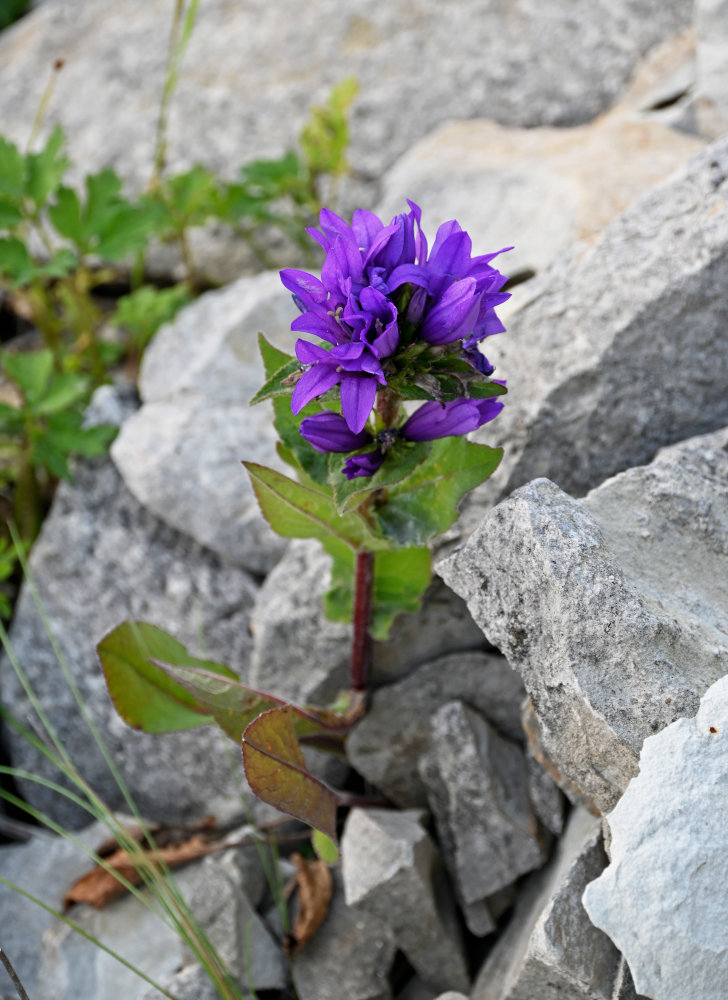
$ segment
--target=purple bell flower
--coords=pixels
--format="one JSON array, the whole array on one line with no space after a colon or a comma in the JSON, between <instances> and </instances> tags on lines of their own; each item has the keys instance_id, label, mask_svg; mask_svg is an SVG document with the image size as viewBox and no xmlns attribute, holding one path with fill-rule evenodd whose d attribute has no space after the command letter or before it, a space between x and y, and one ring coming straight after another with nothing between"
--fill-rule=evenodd
<instances>
[{"instance_id":1,"label":"purple bell flower","mask_svg":"<svg viewBox=\"0 0 728 1000\"><path fill-rule=\"evenodd\" d=\"M427 441L450 436L458 436L474 430L496 417L503 407L503 403L493 397L483 399L456 399L442 404L435 401L425 403L405 422L400 432L405 439L416 442Z\"/></svg>"},{"instance_id":2,"label":"purple bell flower","mask_svg":"<svg viewBox=\"0 0 728 1000\"><path fill-rule=\"evenodd\" d=\"M346 461L342 471L349 480L360 477L367 477L373 475L383 463L385 456L380 450L376 450L362 454L350 456Z\"/></svg>"},{"instance_id":3,"label":"purple bell flower","mask_svg":"<svg viewBox=\"0 0 728 1000\"><path fill-rule=\"evenodd\" d=\"M300 426L300 433L317 451L328 453L342 453L354 451L365 446L373 440L371 434L365 431L355 434L349 428L344 418L338 413L331 411L325 411L303 419Z\"/></svg>"}]
</instances>

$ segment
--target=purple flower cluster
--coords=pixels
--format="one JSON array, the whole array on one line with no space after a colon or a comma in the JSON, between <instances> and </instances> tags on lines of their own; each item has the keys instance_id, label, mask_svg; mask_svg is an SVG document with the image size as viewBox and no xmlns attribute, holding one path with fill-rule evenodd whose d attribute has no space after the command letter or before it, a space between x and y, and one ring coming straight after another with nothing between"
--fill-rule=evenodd
<instances>
[{"instance_id":1,"label":"purple flower cluster","mask_svg":"<svg viewBox=\"0 0 728 1000\"><path fill-rule=\"evenodd\" d=\"M425 403L399 427L388 428L380 432L377 438L378 447L373 451L350 456L342 469L348 479L372 475L384 461L386 452L396 439L417 442L429 441L444 437L469 433L496 417L503 407L503 403L493 397L484 399L456 399L443 404L434 401ZM332 411L325 411L302 420L300 432L316 450L323 452L350 452L361 449L376 439L366 429L356 434L350 430L344 417Z\"/></svg>"},{"instance_id":2,"label":"purple flower cluster","mask_svg":"<svg viewBox=\"0 0 728 1000\"><path fill-rule=\"evenodd\" d=\"M342 415L325 413L303 420L300 433L321 451L353 451L374 439L364 430L380 391L386 390L404 352L417 341L429 349L429 356L454 352L473 367L478 376L489 376L494 370L477 348L482 339L505 329L493 310L509 296L500 290L507 279L489 263L503 250L472 258L470 238L454 220L439 227L431 251L420 226L421 210L410 200L409 212L396 216L388 226L370 211L356 210L351 226L329 209L320 213L320 230L308 230L326 252L320 279L304 271L289 269L280 272L283 283L290 290L302 314L292 323L292 330L320 337L324 345L298 339L295 352L303 370L294 388L291 403L293 413L298 413L307 403L339 385ZM500 408L488 400L455 399L445 404L427 403L396 431L403 439L418 441L468 432L493 417ZM345 470L347 475L371 475L379 451L350 459L362 471Z\"/></svg>"}]
</instances>

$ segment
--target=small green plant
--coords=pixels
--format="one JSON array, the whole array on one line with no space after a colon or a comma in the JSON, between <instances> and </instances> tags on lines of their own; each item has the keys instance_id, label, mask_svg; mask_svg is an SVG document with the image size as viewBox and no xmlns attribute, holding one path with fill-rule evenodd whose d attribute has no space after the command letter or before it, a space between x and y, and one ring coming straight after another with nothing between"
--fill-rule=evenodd
<instances>
[{"instance_id":1,"label":"small green plant","mask_svg":"<svg viewBox=\"0 0 728 1000\"><path fill-rule=\"evenodd\" d=\"M0 31L7 27L26 13L30 5L30 0L3 0L0 4Z\"/></svg>"},{"instance_id":2,"label":"small green plant","mask_svg":"<svg viewBox=\"0 0 728 1000\"><path fill-rule=\"evenodd\" d=\"M117 429L106 425L83 427L83 411L89 396L90 386L88 378L69 372L56 373L51 350L42 350L24 353L5 353L2 359L2 370L13 382L17 393L16 404L0 403L0 485L12 485L14 518L24 542L32 542L37 535L45 505L57 480L70 478L69 458L76 454L90 456L104 454Z\"/></svg>"},{"instance_id":3,"label":"small green plant","mask_svg":"<svg viewBox=\"0 0 728 1000\"><path fill-rule=\"evenodd\" d=\"M349 689L339 702L327 708L291 705L274 695L247 689L226 665L192 657L181 644L159 629L143 623L123 622L100 642L98 651L116 709L130 725L153 733L184 729L214 720L233 741L242 739L243 763L249 787L265 801L306 822L335 842L338 808L360 800L347 792L331 789L307 770L302 745L342 752L345 736L363 712L370 680L372 639L386 639L398 614L416 610L431 579L431 541L455 522L461 498L495 472L503 452L464 437L499 416L506 383L491 378L495 370L480 349L482 340L505 329L494 310L510 296L501 290L507 279L490 263L502 250L474 257L470 238L453 219L439 227L431 251L422 229L420 207L409 201L409 210L386 225L370 211L357 210L350 225L328 208L320 213L320 230L311 233L327 255L320 277L289 267L280 276L300 311L291 329L321 338L322 344L299 338L293 358L259 336L266 381L251 403L271 400L280 458L292 468L295 478L253 462L244 462L263 515L281 537L317 539L331 559L331 586L323 601L328 619L353 624Z\"/></svg>"}]
</instances>

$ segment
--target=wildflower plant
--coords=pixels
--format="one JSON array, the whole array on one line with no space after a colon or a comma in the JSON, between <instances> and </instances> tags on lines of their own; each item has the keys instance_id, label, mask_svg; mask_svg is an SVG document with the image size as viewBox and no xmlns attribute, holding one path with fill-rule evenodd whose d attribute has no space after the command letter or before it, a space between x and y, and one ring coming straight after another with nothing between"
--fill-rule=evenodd
<instances>
[{"instance_id":1,"label":"wildflower plant","mask_svg":"<svg viewBox=\"0 0 728 1000\"><path fill-rule=\"evenodd\" d=\"M372 639L386 639L397 615L417 609L431 576L430 541L454 523L462 496L493 474L503 451L466 440L466 435L494 419L502 409L506 383L492 378L494 368L480 348L487 338L504 330L495 309L509 297L503 290L506 279L491 262L504 250L473 257L471 239L455 220L440 225L431 248L422 230L420 207L409 201L409 209L386 225L372 212L356 210L350 225L328 208L320 212L320 228L307 230L325 252L320 277L297 269L282 270L281 279L300 311L291 328L301 334L292 357L259 337L267 381L251 402L272 401L280 457L294 470L295 478L254 463L244 462L263 513L274 530L285 537L316 537L332 560L331 585L323 604L329 619L353 624L350 690L331 707L295 706L245 687L225 665L194 659L176 640L150 625L125 622L99 643L99 653L116 707L130 724L157 732L216 721L233 740L242 737L244 766L249 785L262 798L335 839L337 806L352 803L352 795L332 790L307 771L301 744L342 751L346 734L362 713L370 671Z\"/></svg>"}]
</instances>

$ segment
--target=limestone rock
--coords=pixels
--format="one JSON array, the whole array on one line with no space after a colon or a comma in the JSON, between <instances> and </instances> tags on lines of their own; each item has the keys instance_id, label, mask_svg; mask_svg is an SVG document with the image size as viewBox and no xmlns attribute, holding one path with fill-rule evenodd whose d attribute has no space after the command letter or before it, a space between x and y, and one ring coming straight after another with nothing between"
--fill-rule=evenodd
<instances>
[{"instance_id":1,"label":"limestone rock","mask_svg":"<svg viewBox=\"0 0 728 1000\"><path fill-rule=\"evenodd\" d=\"M477 434L491 445L505 445L505 457L492 479L473 492L465 508L460 530L467 532L477 524L485 508L533 478L544 476L578 496L618 471L649 461L660 447L728 424L728 398L721 380L706 375L725 354L724 330L728 321L728 303L724 294L728 277L728 137L723 137L691 161L684 173L645 194L607 228L594 246L577 245L525 287L521 308L510 318L508 333L489 342L489 358L508 381L510 395L499 417Z\"/></svg>"},{"instance_id":2,"label":"limestone rock","mask_svg":"<svg viewBox=\"0 0 728 1000\"><path fill-rule=\"evenodd\" d=\"M584 886L603 868L606 861L602 847L599 823L584 810L577 810L570 819L565 835L547 869L530 878L507 928L496 944L479 974L471 996L473 1000L578 1000L610 1000L619 955L607 937L590 924L581 902Z\"/></svg>"},{"instance_id":3,"label":"limestone rock","mask_svg":"<svg viewBox=\"0 0 728 1000\"><path fill-rule=\"evenodd\" d=\"M292 967L293 980L299 1000L340 1000L345 997L349 1000L391 1000L391 991L387 977L396 949L393 931L379 919L348 906L345 900L340 871L334 869L334 891L327 916L313 939L294 961Z\"/></svg>"},{"instance_id":4,"label":"limestone rock","mask_svg":"<svg viewBox=\"0 0 728 1000\"><path fill-rule=\"evenodd\" d=\"M276 439L269 402L250 408L249 401L265 380L257 344L258 331L291 352L296 338L289 329L295 310L277 274L265 273L202 296L161 329L146 352L140 375L140 391L144 405L124 424L112 448L112 457L130 490L142 504L166 522L217 553L225 561L259 573L269 570L282 553L286 543L272 532L262 516L247 474L240 464L243 459L283 468L275 452Z\"/></svg>"},{"instance_id":5,"label":"limestone rock","mask_svg":"<svg viewBox=\"0 0 728 1000\"><path fill-rule=\"evenodd\" d=\"M248 573L230 566L145 511L124 487L110 460L79 461L72 484L62 483L30 559L30 569L49 628L67 662L86 705L141 811L152 820L173 822L214 812L224 817L239 797L228 758L234 747L216 728L208 727L160 736L133 731L120 719L112 705L94 648L106 633L126 619L145 620L164 628L195 651L202 635L206 654L241 670L250 654L249 618L257 587ZM42 620L27 584L21 594L10 634L15 653L71 757L76 760L84 776L110 807L123 807L123 799L89 733L63 676ZM22 792L30 802L67 826L83 825L88 816L75 805L35 783L20 781ZM14 766L56 780L59 775L45 757L8 727L6 737ZM3 701L20 720L32 714L27 699L6 657L0 666Z\"/></svg>"},{"instance_id":6,"label":"limestone rock","mask_svg":"<svg viewBox=\"0 0 728 1000\"><path fill-rule=\"evenodd\" d=\"M387 219L400 210L407 196L426 208L423 220L429 233L446 220L457 219L473 240L474 252L483 253L515 244L514 249L499 259L498 268L512 277L542 270L578 240L592 240L631 203L682 166L706 144L702 139L672 130L658 122L639 118L622 104L592 124L571 129L553 128L512 129L485 118L444 124L409 151L386 173L379 213Z\"/></svg>"},{"instance_id":7,"label":"limestone rock","mask_svg":"<svg viewBox=\"0 0 728 1000\"><path fill-rule=\"evenodd\" d=\"M524 694L519 675L510 668L502 656L479 652L450 654L423 665L397 683L381 688L374 693L369 710L347 739L347 756L356 770L400 807L426 806L426 791L418 772L420 758L430 747L430 719L434 712L447 701L459 699L477 710L502 733L515 741L522 737L519 714L519 706Z\"/></svg>"},{"instance_id":8,"label":"limestone rock","mask_svg":"<svg viewBox=\"0 0 728 1000\"><path fill-rule=\"evenodd\" d=\"M643 743L639 773L608 818L611 835L611 863L602 875L586 889L583 902L592 921L612 938L628 960L637 992L665 1000L681 1000L689 996L718 1000L728 992L728 926L725 919L726 878L725 857L728 844L724 818L728 810L728 789L725 778L728 765L728 676L724 676L703 695L696 717L680 719Z\"/></svg>"},{"instance_id":9,"label":"limestone rock","mask_svg":"<svg viewBox=\"0 0 728 1000\"><path fill-rule=\"evenodd\" d=\"M651 465L631 470L609 480L579 503L545 480L536 480L496 507L464 547L438 567L446 582L466 599L474 618L523 676L540 726L542 745L567 786L572 782L600 811L611 809L636 771L642 740L681 716L694 715L701 694L728 669L728 603L724 586L728 533L728 430L666 448Z\"/></svg>"},{"instance_id":10,"label":"limestone rock","mask_svg":"<svg viewBox=\"0 0 728 1000\"><path fill-rule=\"evenodd\" d=\"M444 858L450 870L459 897L466 904L476 904L515 881L517 877L540 866L546 857L529 798L526 764L520 747L500 736L482 717L458 700L443 704L432 716L431 750L424 758L421 771L437 826Z\"/></svg>"},{"instance_id":11,"label":"limestone rock","mask_svg":"<svg viewBox=\"0 0 728 1000\"><path fill-rule=\"evenodd\" d=\"M449 898L435 847L421 824L419 811L366 810L354 809L349 815L342 840L342 873L347 904L376 918L392 928L397 943L413 967L429 986L441 989L448 984L468 989L470 983L456 920L453 900Z\"/></svg>"},{"instance_id":12,"label":"limestone rock","mask_svg":"<svg viewBox=\"0 0 728 1000\"><path fill-rule=\"evenodd\" d=\"M728 44L728 3L724 0L696 0L694 18L697 40L697 87L699 98L697 114L700 127L709 134L718 135L728 128L728 66L726 58L726 48Z\"/></svg>"},{"instance_id":13,"label":"limestone rock","mask_svg":"<svg viewBox=\"0 0 728 1000\"><path fill-rule=\"evenodd\" d=\"M367 177L377 176L413 143L455 114L465 117L487 114L511 125L570 124L592 118L613 101L641 54L690 22L691 6L686 0L621 0L613 3L560 0L546 9L536 0L518 0L507 9L466 0L453 8L422 0L415 10L402 1L374 8L359 3L345 9L331 0L318 0L303 19L294 0L243 7L213 0L200 8L170 112L167 165L174 171L200 161L229 175L246 159L280 153L294 138L312 102L323 99L333 84L351 73L359 79L360 95L353 112L351 162ZM24 143L55 58L65 59L48 116L50 125L60 120L69 134L72 158L86 170L112 164L137 190L145 185L150 173L171 12L165 0L127 0L122 9L107 0L83 5L47 0L0 39L0 118L9 137Z\"/></svg>"}]
</instances>

